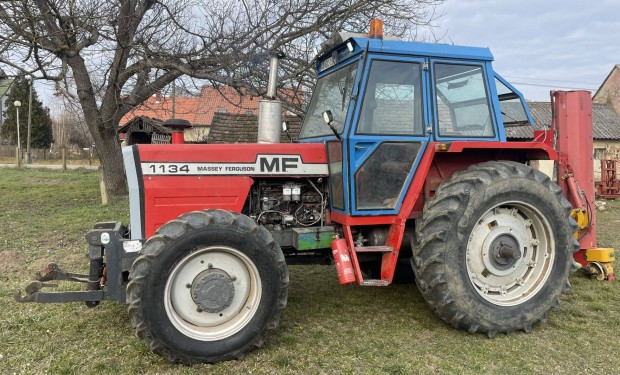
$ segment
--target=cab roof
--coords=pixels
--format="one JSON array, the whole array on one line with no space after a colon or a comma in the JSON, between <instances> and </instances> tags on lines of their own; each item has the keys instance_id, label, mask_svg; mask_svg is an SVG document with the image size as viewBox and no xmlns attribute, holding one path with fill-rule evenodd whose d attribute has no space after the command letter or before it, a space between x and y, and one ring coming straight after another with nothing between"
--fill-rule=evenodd
<instances>
[{"instance_id":1,"label":"cab roof","mask_svg":"<svg viewBox=\"0 0 620 375\"><path fill-rule=\"evenodd\" d=\"M424 56L440 58L476 60L487 61L493 61L493 56L489 48L463 46L435 43L424 43L420 42L396 40L388 38L381 39L371 38L355 35L345 34L340 37L349 37L340 39L342 43L333 43L325 50L321 57L325 57L329 52L340 48L348 42L353 42L355 50L364 50L367 48L369 52L382 53L387 53L411 56Z\"/></svg>"}]
</instances>

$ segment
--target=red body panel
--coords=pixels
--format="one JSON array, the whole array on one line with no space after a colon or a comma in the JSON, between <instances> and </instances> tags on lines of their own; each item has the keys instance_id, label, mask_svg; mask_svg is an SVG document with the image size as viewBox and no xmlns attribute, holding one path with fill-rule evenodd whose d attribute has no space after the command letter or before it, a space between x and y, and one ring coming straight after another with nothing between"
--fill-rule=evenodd
<instances>
[{"instance_id":1,"label":"red body panel","mask_svg":"<svg viewBox=\"0 0 620 375\"><path fill-rule=\"evenodd\" d=\"M534 159L544 160L546 159L557 160L557 153L547 142L506 142L458 141L451 143L447 152L452 153L462 153L467 150L492 150L499 160L513 160L515 157L515 151L520 151L527 154L529 159Z\"/></svg>"},{"instance_id":2,"label":"red body panel","mask_svg":"<svg viewBox=\"0 0 620 375\"><path fill-rule=\"evenodd\" d=\"M212 208L241 212L254 180L252 171L235 175L209 175L209 171L199 175L190 173L183 175L179 173L164 175L158 175L141 170L144 166L138 167L141 171L143 187L144 238L152 237L160 226L186 212ZM148 145L138 145L140 163L201 163L254 163L259 155L299 155L304 164L327 164L326 147L322 144L260 144L196 145L188 144ZM295 174L273 173L273 176L286 176ZM263 174L264 178L270 176Z\"/></svg>"},{"instance_id":3,"label":"red body panel","mask_svg":"<svg viewBox=\"0 0 620 375\"><path fill-rule=\"evenodd\" d=\"M322 143L289 143L285 144L203 144L139 145L140 162L251 162L255 161L258 154L290 154L301 155L302 160L306 163L327 163L327 157L325 147Z\"/></svg>"},{"instance_id":4,"label":"red body panel","mask_svg":"<svg viewBox=\"0 0 620 375\"><path fill-rule=\"evenodd\" d=\"M145 209L144 226L146 239L153 236L159 227L185 213L198 210L209 209L220 209L241 212L253 182L252 178L244 176L145 176L144 181L144 199Z\"/></svg>"}]
</instances>

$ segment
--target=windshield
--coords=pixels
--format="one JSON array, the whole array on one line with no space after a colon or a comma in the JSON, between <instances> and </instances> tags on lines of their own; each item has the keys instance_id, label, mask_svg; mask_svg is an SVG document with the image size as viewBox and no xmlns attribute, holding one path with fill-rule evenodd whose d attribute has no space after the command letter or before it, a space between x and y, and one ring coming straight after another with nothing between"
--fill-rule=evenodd
<instances>
[{"instance_id":1,"label":"windshield","mask_svg":"<svg viewBox=\"0 0 620 375\"><path fill-rule=\"evenodd\" d=\"M324 122L322 114L325 110L330 110L333 116L333 120L332 124L341 135L345 121L357 70L358 63L356 62L319 79L317 84L308 109L300 135L300 138L308 138L334 134L329 126Z\"/></svg>"}]
</instances>

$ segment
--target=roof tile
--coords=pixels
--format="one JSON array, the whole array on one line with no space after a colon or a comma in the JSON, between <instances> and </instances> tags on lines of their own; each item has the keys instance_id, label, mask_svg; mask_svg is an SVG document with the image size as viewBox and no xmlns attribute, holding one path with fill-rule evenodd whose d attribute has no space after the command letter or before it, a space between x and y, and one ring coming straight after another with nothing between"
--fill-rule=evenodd
<instances>
[{"instance_id":1,"label":"roof tile","mask_svg":"<svg viewBox=\"0 0 620 375\"><path fill-rule=\"evenodd\" d=\"M242 94L233 88L227 86L216 88L212 86L204 86L199 97L175 97L175 117L185 119L194 125L210 125L215 113L219 112L241 114L248 112L257 113L259 102L261 98L246 94ZM170 97L154 96L149 98L140 105L134 108L121 119L121 125L125 124L133 118L141 116L164 120L172 118L172 100Z\"/></svg>"},{"instance_id":2,"label":"roof tile","mask_svg":"<svg viewBox=\"0 0 620 375\"><path fill-rule=\"evenodd\" d=\"M593 138L601 140L605 139L610 140L620 140L620 116L614 111L612 107L606 104L598 104L594 103L592 106L593 132ZM511 127L506 128L506 135L508 139L533 139L533 129L539 130L551 126L551 106L549 102L528 102L528 106L534 120L534 127L527 126Z\"/></svg>"}]
</instances>

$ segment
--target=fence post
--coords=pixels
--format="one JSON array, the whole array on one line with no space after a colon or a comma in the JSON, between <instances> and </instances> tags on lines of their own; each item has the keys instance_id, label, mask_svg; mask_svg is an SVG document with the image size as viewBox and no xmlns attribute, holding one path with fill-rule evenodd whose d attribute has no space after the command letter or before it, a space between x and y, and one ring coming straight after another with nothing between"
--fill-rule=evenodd
<instances>
[{"instance_id":1,"label":"fence post","mask_svg":"<svg viewBox=\"0 0 620 375\"><path fill-rule=\"evenodd\" d=\"M100 189L101 195L102 205L107 205L109 201L106 188L104 179L103 175L103 171L101 167L99 167L100 185Z\"/></svg>"},{"instance_id":2,"label":"fence post","mask_svg":"<svg viewBox=\"0 0 620 375\"><path fill-rule=\"evenodd\" d=\"M66 170L67 168L66 150L66 149L64 146L62 149L62 160L63 170Z\"/></svg>"}]
</instances>

